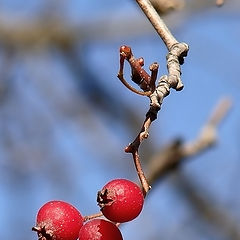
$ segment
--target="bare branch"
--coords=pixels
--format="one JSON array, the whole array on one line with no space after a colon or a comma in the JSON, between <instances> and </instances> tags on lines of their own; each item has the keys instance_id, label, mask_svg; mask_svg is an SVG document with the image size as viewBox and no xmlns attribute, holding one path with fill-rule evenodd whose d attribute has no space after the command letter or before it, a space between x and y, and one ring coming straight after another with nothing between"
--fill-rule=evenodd
<instances>
[{"instance_id":1,"label":"bare branch","mask_svg":"<svg viewBox=\"0 0 240 240\"><path fill-rule=\"evenodd\" d=\"M150 21L170 52L167 54L167 63L168 75L161 76L156 87L156 82L159 65L155 62L150 66L151 76L143 69L144 62L143 58L136 59L133 55L131 48L127 46L120 46L120 65L118 77L126 87L137 94L149 96L150 100L150 107L147 113L141 129L134 141L125 148L125 152L132 153L133 158L135 165L143 190L144 197L151 187L148 183L141 166L138 150L142 141L148 137L151 123L157 118L157 114L161 107L163 100L170 92L170 88L173 88L177 90L183 90L183 84L180 78L181 72L180 65L184 63L184 57L187 56L188 46L186 43L179 43L173 36L154 8L149 0L136 0L138 4ZM127 83L123 76L124 60L129 62L131 69L132 77L132 81L139 85L143 92L137 90Z\"/></svg>"},{"instance_id":2,"label":"bare branch","mask_svg":"<svg viewBox=\"0 0 240 240\"><path fill-rule=\"evenodd\" d=\"M227 98L223 98L217 105L215 109L212 113L209 119L200 132L199 136L193 141L185 144L182 140L177 140L173 142L168 145L157 154L149 161L147 178L149 182L152 186L156 181L162 178L173 169L177 167L179 164L184 162L187 158L192 157L202 152L207 149L215 143L217 138L216 132L219 125L221 123L228 113L231 105L231 101Z\"/></svg>"},{"instance_id":3,"label":"bare branch","mask_svg":"<svg viewBox=\"0 0 240 240\"><path fill-rule=\"evenodd\" d=\"M174 185L177 191L181 194L183 198L187 203L189 207L194 209L197 214L199 218L204 220L213 227L215 227L220 234L226 239L233 240L240 240L240 235L239 224L228 209L223 209L217 202L218 199L214 199L209 192L202 188L195 182L193 178L185 174L184 172L179 171L175 173Z\"/></svg>"},{"instance_id":4,"label":"bare branch","mask_svg":"<svg viewBox=\"0 0 240 240\"><path fill-rule=\"evenodd\" d=\"M209 147L215 143L217 139L217 128L220 122L221 122L228 112L232 104L230 99L226 98L220 100L215 109L208 120L205 125L202 129L199 135L194 141L187 143L185 143L182 147L182 153L184 157L188 157L196 154Z\"/></svg>"}]
</instances>

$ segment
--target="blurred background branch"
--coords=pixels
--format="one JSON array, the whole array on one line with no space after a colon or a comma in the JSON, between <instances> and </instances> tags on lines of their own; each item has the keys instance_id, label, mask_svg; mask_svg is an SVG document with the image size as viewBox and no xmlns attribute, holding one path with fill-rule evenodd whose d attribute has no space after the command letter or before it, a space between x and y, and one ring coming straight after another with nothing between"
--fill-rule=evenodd
<instances>
[{"instance_id":1,"label":"blurred background branch","mask_svg":"<svg viewBox=\"0 0 240 240\"><path fill-rule=\"evenodd\" d=\"M200 154L205 151L211 147L216 143L217 139L217 131L218 126L228 114L231 106L231 101L227 98L223 98L217 105L205 125L203 126L201 131L194 141L188 142L184 142L183 140L177 139L172 142L166 146L162 149L149 160L147 168L148 168L148 174L147 174L150 185L153 185L165 176L170 172L175 169L180 165L187 159L194 159L195 155Z\"/></svg>"}]
</instances>

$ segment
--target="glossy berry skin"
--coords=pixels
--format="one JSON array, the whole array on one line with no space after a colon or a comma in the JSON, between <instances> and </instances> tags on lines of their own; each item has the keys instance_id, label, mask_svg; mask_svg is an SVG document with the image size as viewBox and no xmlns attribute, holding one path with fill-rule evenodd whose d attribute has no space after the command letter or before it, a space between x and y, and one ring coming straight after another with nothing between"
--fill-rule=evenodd
<instances>
[{"instance_id":1,"label":"glossy berry skin","mask_svg":"<svg viewBox=\"0 0 240 240\"><path fill-rule=\"evenodd\" d=\"M143 207L144 199L141 189L135 183L125 179L115 179L106 184L101 191L98 192L97 200L102 212L105 217L111 221L120 223L130 221L137 217L140 213Z\"/></svg>"},{"instance_id":2,"label":"glossy berry skin","mask_svg":"<svg viewBox=\"0 0 240 240\"><path fill-rule=\"evenodd\" d=\"M36 220L36 226L32 229L38 233L39 240L77 240L79 232L83 224L83 218L79 211L69 203L62 201L50 201L45 204L39 209Z\"/></svg>"},{"instance_id":3,"label":"glossy berry skin","mask_svg":"<svg viewBox=\"0 0 240 240\"><path fill-rule=\"evenodd\" d=\"M108 221L101 219L95 219L86 223L81 229L79 233L79 240L123 240L122 236L120 231L116 225Z\"/></svg>"}]
</instances>

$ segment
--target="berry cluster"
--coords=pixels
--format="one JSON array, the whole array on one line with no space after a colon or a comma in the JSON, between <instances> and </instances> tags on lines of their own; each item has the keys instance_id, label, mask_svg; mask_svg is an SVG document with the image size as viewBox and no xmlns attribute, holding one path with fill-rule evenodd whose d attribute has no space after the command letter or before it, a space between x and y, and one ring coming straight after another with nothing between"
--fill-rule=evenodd
<instances>
[{"instance_id":1,"label":"berry cluster","mask_svg":"<svg viewBox=\"0 0 240 240\"><path fill-rule=\"evenodd\" d=\"M140 188L134 183L125 179L116 179L107 183L97 195L97 201L102 213L107 220L101 219L92 219L83 224L88 217L84 218L78 210L70 204L63 201L50 201L43 205L38 212L36 219L36 226L31 229L37 232L39 240L102 240L123 240L122 235L116 224L130 221L136 218L140 213L143 207L144 197Z\"/></svg>"}]
</instances>

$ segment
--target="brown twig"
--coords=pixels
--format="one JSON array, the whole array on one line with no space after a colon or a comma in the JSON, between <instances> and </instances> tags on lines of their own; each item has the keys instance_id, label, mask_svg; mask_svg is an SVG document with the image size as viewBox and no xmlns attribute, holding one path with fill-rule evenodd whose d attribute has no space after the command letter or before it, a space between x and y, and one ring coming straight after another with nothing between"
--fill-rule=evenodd
<instances>
[{"instance_id":1,"label":"brown twig","mask_svg":"<svg viewBox=\"0 0 240 240\"><path fill-rule=\"evenodd\" d=\"M148 96L152 93L150 90L150 84L152 84L153 80L151 80L152 77L155 78L154 83L156 80L156 73L158 69L158 65L154 67L152 67L152 73L154 72L151 77L143 68L144 62L143 58L136 59L133 55L131 48L127 46L124 45L120 47L120 66L119 70L118 77L123 84L131 91L140 95ZM129 84L127 82L124 78L123 74L124 62L126 59L129 63L131 67L132 77L132 81L139 85L139 87L144 91L140 91L136 89Z\"/></svg>"},{"instance_id":2,"label":"brown twig","mask_svg":"<svg viewBox=\"0 0 240 240\"><path fill-rule=\"evenodd\" d=\"M142 168L138 151L140 145L143 140L148 137L148 132L151 122L150 118L146 118L145 122L144 123L140 132L133 142L130 144L125 148L125 152L130 153L132 153L133 158L136 169L142 186L144 195L145 197L147 193L151 188L151 187L148 183L147 179Z\"/></svg>"},{"instance_id":3,"label":"brown twig","mask_svg":"<svg viewBox=\"0 0 240 240\"><path fill-rule=\"evenodd\" d=\"M174 88L180 90L184 87L180 79L180 63L179 61L183 62L183 56L186 55L186 49L183 48L187 45L182 43L178 43L173 46L167 57L167 64L169 72L169 75L162 76L158 82L157 86L155 86L155 82L157 77L158 64L155 63L150 66L152 73L150 77L145 71L144 74L145 79L141 77L143 72L141 65L140 69L138 64L136 69L135 59L130 48L128 46L128 53L122 51L122 46L120 49L120 68L118 76L120 80L124 79L123 74L123 69L124 59L128 60L132 69L135 78L140 79L139 84L145 83L141 85L143 90L152 93L149 95L150 101L150 107L147 113L142 127L139 133L133 142L126 147L125 151L132 154L139 178L143 188L144 196L149 191L150 187L144 174L140 162L140 158L138 152L139 147L143 140L147 138L149 134L149 129L152 122L157 118L157 114L161 107L163 100L170 92L170 88Z\"/></svg>"},{"instance_id":4,"label":"brown twig","mask_svg":"<svg viewBox=\"0 0 240 240\"><path fill-rule=\"evenodd\" d=\"M148 182L141 165L139 154L137 150L132 152L133 157L135 166L140 180L143 192L144 198L148 192L151 188L151 187Z\"/></svg>"}]
</instances>

